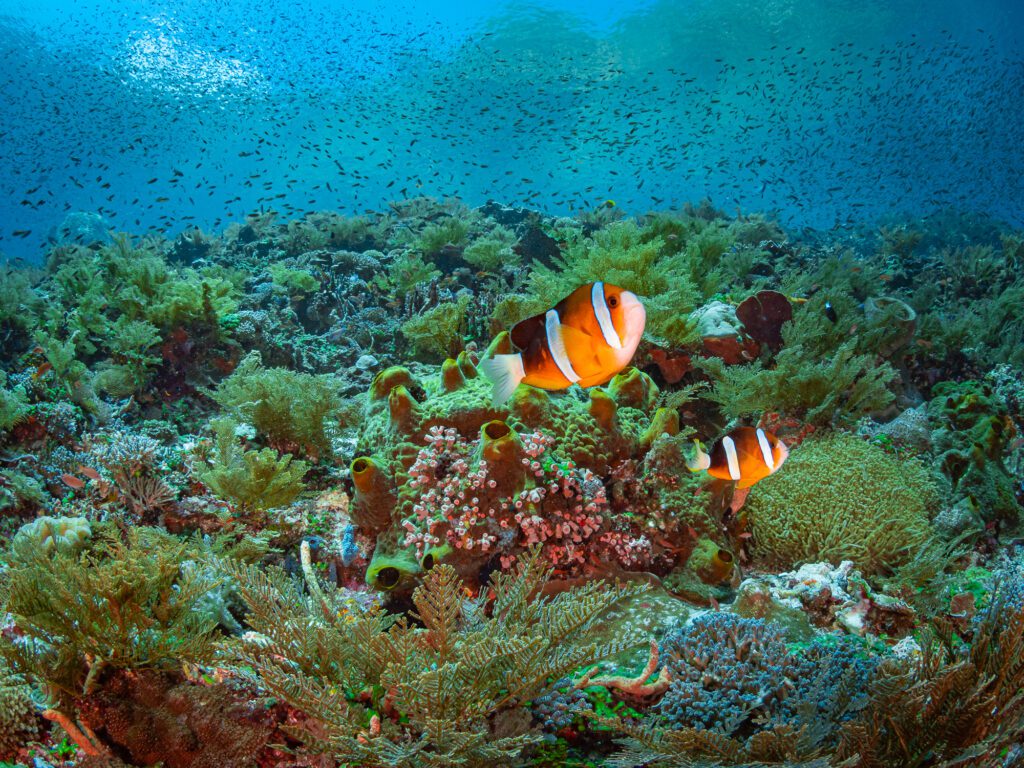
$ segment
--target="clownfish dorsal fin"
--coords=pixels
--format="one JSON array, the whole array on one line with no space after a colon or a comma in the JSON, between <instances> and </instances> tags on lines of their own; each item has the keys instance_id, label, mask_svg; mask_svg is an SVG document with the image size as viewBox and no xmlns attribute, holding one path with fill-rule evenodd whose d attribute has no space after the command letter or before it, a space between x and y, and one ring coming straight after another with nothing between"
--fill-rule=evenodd
<instances>
[{"instance_id":1,"label":"clownfish dorsal fin","mask_svg":"<svg viewBox=\"0 0 1024 768\"><path fill-rule=\"evenodd\" d=\"M492 384L492 401L495 406L501 406L507 401L520 382L525 378L525 371L521 354L498 354L480 361L477 367Z\"/></svg>"},{"instance_id":2,"label":"clownfish dorsal fin","mask_svg":"<svg viewBox=\"0 0 1024 768\"><path fill-rule=\"evenodd\" d=\"M522 350L527 348L535 338L539 337L543 338L545 330L545 321L546 313L541 313L525 319L514 325L510 332L510 336L513 343L517 348Z\"/></svg>"},{"instance_id":3,"label":"clownfish dorsal fin","mask_svg":"<svg viewBox=\"0 0 1024 768\"><path fill-rule=\"evenodd\" d=\"M705 471L709 469L711 464L711 458L700 441L701 440L694 439L695 452L694 456L686 460L686 465L691 472Z\"/></svg>"}]
</instances>

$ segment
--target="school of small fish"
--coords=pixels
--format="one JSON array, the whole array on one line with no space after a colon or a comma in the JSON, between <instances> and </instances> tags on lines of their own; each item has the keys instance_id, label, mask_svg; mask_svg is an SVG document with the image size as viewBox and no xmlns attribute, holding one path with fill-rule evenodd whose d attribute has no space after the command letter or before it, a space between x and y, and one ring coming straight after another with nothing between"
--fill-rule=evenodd
<instances>
[{"instance_id":1,"label":"school of small fish","mask_svg":"<svg viewBox=\"0 0 1024 768\"><path fill-rule=\"evenodd\" d=\"M10 8L0 19L0 252L32 259L68 211L97 212L114 229L159 232L171 237L193 226L215 231L257 209L273 209L290 219L321 208L356 212L407 197L457 195L475 205L492 198L558 213L592 208L609 198L633 214L709 197L720 207L776 212L787 226L850 227L905 210L922 216L948 207L985 211L1020 225L1024 202L1024 123L1018 114L1024 79L1018 30L1024 27L1024 7L972 16L987 26L957 24L956 4L934 3L924 19L917 4L864 2L840 9L822 0L779 4L654 2L616 8L613 25L588 22L585 7L511 7L492 11L450 4L221 3L213 12L204 5L113 1Z\"/></svg>"}]
</instances>

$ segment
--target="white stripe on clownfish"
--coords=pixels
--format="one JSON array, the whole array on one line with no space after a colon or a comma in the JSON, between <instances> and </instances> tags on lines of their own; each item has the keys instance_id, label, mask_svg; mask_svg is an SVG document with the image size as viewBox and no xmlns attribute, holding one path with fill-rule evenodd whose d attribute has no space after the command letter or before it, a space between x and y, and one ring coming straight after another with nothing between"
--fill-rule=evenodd
<instances>
[{"instance_id":1,"label":"white stripe on clownfish","mask_svg":"<svg viewBox=\"0 0 1024 768\"><path fill-rule=\"evenodd\" d=\"M570 361L563 337L560 331L561 325L557 310L549 309L545 316L545 325L548 348L556 365L564 377L571 383L579 381L581 377L576 373Z\"/></svg>"},{"instance_id":2,"label":"white stripe on clownfish","mask_svg":"<svg viewBox=\"0 0 1024 768\"><path fill-rule=\"evenodd\" d=\"M762 454L763 460L770 471L774 471L775 467L775 463L772 450L763 429L758 428L756 432L757 438Z\"/></svg>"},{"instance_id":3,"label":"white stripe on clownfish","mask_svg":"<svg viewBox=\"0 0 1024 768\"><path fill-rule=\"evenodd\" d=\"M734 441L731 437L727 436L722 439L723 448L727 459L730 477L732 480L736 481L740 479L741 475L738 457Z\"/></svg>"},{"instance_id":4,"label":"white stripe on clownfish","mask_svg":"<svg viewBox=\"0 0 1024 768\"><path fill-rule=\"evenodd\" d=\"M599 281L593 284L591 295L591 304L606 343L614 349L622 349L622 343L614 327L606 301L604 293L604 283Z\"/></svg>"}]
</instances>

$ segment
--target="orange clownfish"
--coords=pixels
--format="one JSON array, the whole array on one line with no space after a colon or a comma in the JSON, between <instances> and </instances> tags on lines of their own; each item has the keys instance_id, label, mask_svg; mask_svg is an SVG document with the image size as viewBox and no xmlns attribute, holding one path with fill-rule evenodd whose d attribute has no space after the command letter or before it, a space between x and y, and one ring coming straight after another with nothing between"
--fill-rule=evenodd
<instances>
[{"instance_id":1,"label":"orange clownfish","mask_svg":"<svg viewBox=\"0 0 1024 768\"><path fill-rule=\"evenodd\" d=\"M748 488L779 469L788 456L788 448L773 434L751 427L741 427L725 435L712 446L710 452L706 452L698 440L696 456L687 462L688 469L695 472L705 470L714 477L729 481L736 481L739 489Z\"/></svg>"},{"instance_id":2,"label":"orange clownfish","mask_svg":"<svg viewBox=\"0 0 1024 768\"><path fill-rule=\"evenodd\" d=\"M585 388L605 383L629 364L643 334L646 316L644 307L636 295L619 287L597 281L580 287L553 308L515 324L511 332L511 340L522 352L515 354L505 354L482 360L478 367L492 383L494 404L498 406L507 400L520 382L543 389L554 390L564 389L575 383Z\"/></svg>"}]
</instances>

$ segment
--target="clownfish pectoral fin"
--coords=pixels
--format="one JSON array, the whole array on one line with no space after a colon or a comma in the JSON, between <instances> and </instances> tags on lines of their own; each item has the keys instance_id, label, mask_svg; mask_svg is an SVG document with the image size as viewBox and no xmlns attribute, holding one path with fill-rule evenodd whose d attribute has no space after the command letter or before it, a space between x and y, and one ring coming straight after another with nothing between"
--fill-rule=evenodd
<instances>
[{"instance_id":1,"label":"clownfish pectoral fin","mask_svg":"<svg viewBox=\"0 0 1024 768\"><path fill-rule=\"evenodd\" d=\"M697 472L709 470L711 463L711 456L705 451L703 446L699 440L694 440L695 448L695 456L686 459L687 468L692 472Z\"/></svg>"},{"instance_id":2,"label":"clownfish pectoral fin","mask_svg":"<svg viewBox=\"0 0 1024 768\"><path fill-rule=\"evenodd\" d=\"M477 367L492 384L492 398L494 406L499 406L505 403L519 384L526 376L521 354L497 354L492 357L481 360Z\"/></svg>"}]
</instances>

